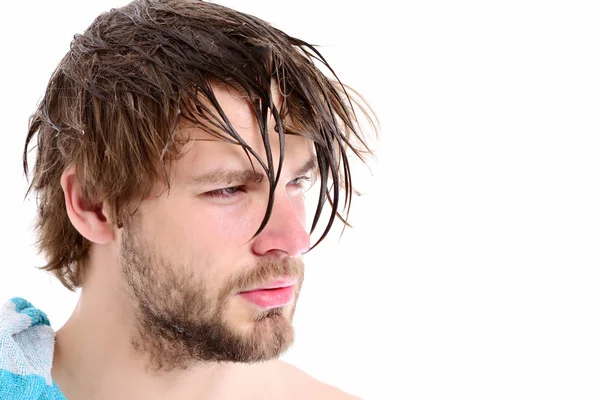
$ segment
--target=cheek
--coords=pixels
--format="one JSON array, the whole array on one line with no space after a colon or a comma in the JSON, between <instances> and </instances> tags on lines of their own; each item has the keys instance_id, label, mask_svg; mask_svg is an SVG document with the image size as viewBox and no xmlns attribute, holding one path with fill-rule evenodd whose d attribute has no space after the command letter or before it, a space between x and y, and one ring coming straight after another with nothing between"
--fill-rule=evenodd
<instances>
[{"instance_id":1,"label":"cheek","mask_svg":"<svg viewBox=\"0 0 600 400\"><path fill-rule=\"evenodd\" d=\"M227 258L229 253L232 257L240 256L237 250L246 246L256 232L264 216L264 206L251 202L241 207L223 207L202 205L197 203L192 199L155 210L148 233L152 235L152 239L162 243L161 248L168 250L171 255L182 257L207 258L211 260Z\"/></svg>"},{"instance_id":2,"label":"cheek","mask_svg":"<svg viewBox=\"0 0 600 400\"><path fill-rule=\"evenodd\" d=\"M252 208L248 207L241 212L238 210L217 210L209 216L207 222L210 233L208 240L221 242L229 248L241 247L250 241L258 229L264 215L263 207L256 207Z\"/></svg>"}]
</instances>

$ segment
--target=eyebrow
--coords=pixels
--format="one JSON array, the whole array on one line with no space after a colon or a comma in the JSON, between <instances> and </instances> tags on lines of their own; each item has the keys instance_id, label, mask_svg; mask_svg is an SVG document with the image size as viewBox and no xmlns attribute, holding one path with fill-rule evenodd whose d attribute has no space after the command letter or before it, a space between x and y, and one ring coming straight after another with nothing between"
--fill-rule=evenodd
<instances>
[{"instance_id":1,"label":"eyebrow","mask_svg":"<svg viewBox=\"0 0 600 400\"><path fill-rule=\"evenodd\" d=\"M188 183L193 185L204 184L231 184L233 183L242 185L249 183L260 183L266 178L265 174L251 169L243 170L219 169L215 169L189 178ZM313 156L305 162L305 164L297 170L295 176L300 176L315 172L317 168L316 158Z\"/></svg>"},{"instance_id":2,"label":"eyebrow","mask_svg":"<svg viewBox=\"0 0 600 400\"><path fill-rule=\"evenodd\" d=\"M297 171L295 175L296 176L307 175L305 174L317 172L316 171L317 167L317 161L316 159L313 155L311 158L307 160L303 166L299 169Z\"/></svg>"}]
</instances>

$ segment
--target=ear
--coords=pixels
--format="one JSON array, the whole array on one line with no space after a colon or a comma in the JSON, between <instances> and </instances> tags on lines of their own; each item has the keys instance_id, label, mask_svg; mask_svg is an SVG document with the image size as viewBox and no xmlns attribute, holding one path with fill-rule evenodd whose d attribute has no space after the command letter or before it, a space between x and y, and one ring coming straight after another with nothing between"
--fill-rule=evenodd
<instances>
[{"instance_id":1,"label":"ear","mask_svg":"<svg viewBox=\"0 0 600 400\"><path fill-rule=\"evenodd\" d=\"M61 177L61 186L64 192L66 208L67 213L72 224L79 233L93 243L102 244L106 244L112 242L115 238L114 226L109 222L107 217L105 216L102 203L91 204L83 198L81 187L76 174L75 168L71 167L66 170Z\"/></svg>"}]
</instances>

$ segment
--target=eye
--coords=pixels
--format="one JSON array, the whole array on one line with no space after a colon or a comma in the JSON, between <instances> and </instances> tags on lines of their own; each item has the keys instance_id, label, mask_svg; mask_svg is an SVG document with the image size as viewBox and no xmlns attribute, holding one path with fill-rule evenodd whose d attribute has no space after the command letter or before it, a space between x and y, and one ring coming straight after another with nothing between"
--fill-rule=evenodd
<instances>
[{"instance_id":1,"label":"eye","mask_svg":"<svg viewBox=\"0 0 600 400\"><path fill-rule=\"evenodd\" d=\"M227 199L231 199L239 195L243 188L242 186L234 186L236 187L231 187L220 189L215 190L208 192L205 193L205 195L210 197L217 198Z\"/></svg>"},{"instance_id":2,"label":"eye","mask_svg":"<svg viewBox=\"0 0 600 400\"><path fill-rule=\"evenodd\" d=\"M300 188L304 191L309 190L312 179L308 176L301 176L289 182L289 184Z\"/></svg>"}]
</instances>

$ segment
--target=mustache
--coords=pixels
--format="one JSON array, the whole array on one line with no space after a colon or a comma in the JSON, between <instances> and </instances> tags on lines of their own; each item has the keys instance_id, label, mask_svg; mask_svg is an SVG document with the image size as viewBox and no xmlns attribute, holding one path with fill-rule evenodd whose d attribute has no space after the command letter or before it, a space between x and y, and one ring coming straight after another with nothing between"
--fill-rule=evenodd
<instances>
[{"instance_id":1,"label":"mustache","mask_svg":"<svg viewBox=\"0 0 600 400\"><path fill-rule=\"evenodd\" d=\"M282 260L261 260L254 266L240 272L229 281L223 293L231 294L240 292L250 287L282 277L290 277L295 278L300 286L304 277L304 264L301 259L286 258Z\"/></svg>"}]
</instances>

